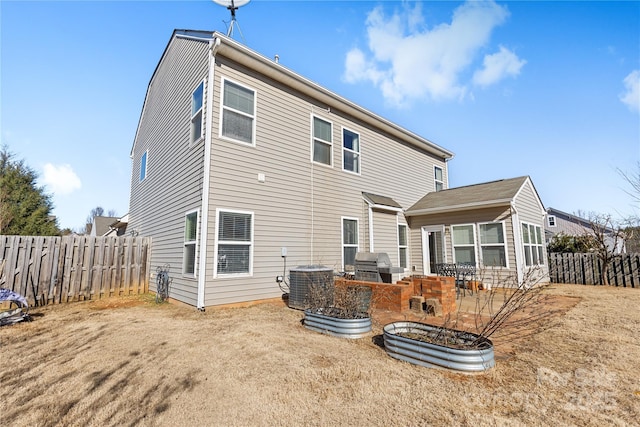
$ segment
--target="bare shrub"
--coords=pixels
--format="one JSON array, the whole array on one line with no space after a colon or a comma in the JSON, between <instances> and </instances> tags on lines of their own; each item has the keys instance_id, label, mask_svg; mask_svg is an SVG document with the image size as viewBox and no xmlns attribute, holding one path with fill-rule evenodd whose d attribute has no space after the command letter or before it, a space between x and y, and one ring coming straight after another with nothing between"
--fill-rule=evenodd
<instances>
[{"instance_id":1,"label":"bare shrub","mask_svg":"<svg viewBox=\"0 0 640 427\"><path fill-rule=\"evenodd\" d=\"M492 282L490 289L475 294L475 305L470 313L464 312L460 303L457 311L446 315L441 326L435 332L421 338L421 340L447 346L452 346L460 348L485 348L490 337L498 337L502 340L520 339L527 335L540 330L543 325L542 320L551 318L555 313L548 303L549 296L544 293L547 286L539 282L542 276L539 268L531 268L525 272L524 277L520 280L513 274L502 275L498 272L484 270L479 273L478 277L483 283ZM470 325L464 320L465 314L470 315L474 325ZM416 339L415 334L409 334L411 338Z\"/></svg>"},{"instance_id":2,"label":"bare shrub","mask_svg":"<svg viewBox=\"0 0 640 427\"><path fill-rule=\"evenodd\" d=\"M310 283L307 304L310 310L315 313L345 319L353 319L369 317L371 308L371 288L363 285L347 286L335 286L334 284Z\"/></svg>"}]
</instances>

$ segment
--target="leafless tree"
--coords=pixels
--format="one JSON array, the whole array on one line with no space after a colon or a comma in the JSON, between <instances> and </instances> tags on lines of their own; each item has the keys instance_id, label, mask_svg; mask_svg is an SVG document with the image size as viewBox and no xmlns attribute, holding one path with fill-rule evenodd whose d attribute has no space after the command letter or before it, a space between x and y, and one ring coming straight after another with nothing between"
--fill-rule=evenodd
<instances>
[{"instance_id":1,"label":"leafless tree","mask_svg":"<svg viewBox=\"0 0 640 427\"><path fill-rule=\"evenodd\" d=\"M622 170L618 168L617 171L622 177L630 186L630 190L625 190L626 193L631 196L636 203L640 204L640 160L636 165L636 170L629 173Z\"/></svg>"},{"instance_id":2,"label":"leafless tree","mask_svg":"<svg viewBox=\"0 0 640 427\"><path fill-rule=\"evenodd\" d=\"M601 274L601 283L608 286L609 284L608 274L609 268L614 258L618 257L624 245L625 239L625 233L623 227L617 222L613 218L611 214L597 214L593 213L589 215L589 220L594 242L594 251L602 265Z\"/></svg>"}]
</instances>

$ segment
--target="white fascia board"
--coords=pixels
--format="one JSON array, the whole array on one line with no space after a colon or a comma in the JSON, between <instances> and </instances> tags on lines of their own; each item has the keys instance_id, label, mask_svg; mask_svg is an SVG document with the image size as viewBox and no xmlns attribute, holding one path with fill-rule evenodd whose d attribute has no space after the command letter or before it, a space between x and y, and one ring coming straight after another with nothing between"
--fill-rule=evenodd
<instances>
[{"instance_id":1,"label":"white fascia board","mask_svg":"<svg viewBox=\"0 0 640 427\"><path fill-rule=\"evenodd\" d=\"M388 206L386 205L374 204L367 202L370 206L373 209L390 211L398 213L403 212L403 209L401 208Z\"/></svg>"},{"instance_id":2,"label":"white fascia board","mask_svg":"<svg viewBox=\"0 0 640 427\"><path fill-rule=\"evenodd\" d=\"M413 216L434 214L441 213L460 211L503 206L510 206L513 199L501 199L487 202L478 202L459 205L455 205L435 208L430 208L404 212L405 216Z\"/></svg>"}]
</instances>

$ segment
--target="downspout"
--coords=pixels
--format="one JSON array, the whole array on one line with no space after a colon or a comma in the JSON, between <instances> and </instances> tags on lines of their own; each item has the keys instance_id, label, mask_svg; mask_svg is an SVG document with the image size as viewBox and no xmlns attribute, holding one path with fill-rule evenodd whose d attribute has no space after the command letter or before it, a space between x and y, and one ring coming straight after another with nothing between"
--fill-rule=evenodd
<instances>
[{"instance_id":1,"label":"downspout","mask_svg":"<svg viewBox=\"0 0 640 427\"><path fill-rule=\"evenodd\" d=\"M373 230L374 232L373 223L373 211L372 204L367 201L368 208L369 236L369 252L373 253L375 251L374 248L374 239Z\"/></svg>"},{"instance_id":2,"label":"downspout","mask_svg":"<svg viewBox=\"0 0 640 427\"><path fill-rule=\"evenodd\" d=\"M203 168L202 203L200 233L198 275L197 306L198 310L204 311L205 301L206 269L207 261L208 216L209 218L209 199L211 175L211 156L212 134L214 87L215 55L217 50L221 43L220 38L216 38L209 41L209 67L207 81L207 87L206 110Z\"/></svg>"}]
</instances>

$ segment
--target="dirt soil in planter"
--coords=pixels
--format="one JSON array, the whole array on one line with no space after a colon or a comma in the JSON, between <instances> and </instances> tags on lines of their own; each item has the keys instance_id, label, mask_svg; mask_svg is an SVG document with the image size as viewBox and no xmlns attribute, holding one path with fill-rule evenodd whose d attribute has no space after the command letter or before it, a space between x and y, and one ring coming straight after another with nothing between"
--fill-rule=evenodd
<instances>
[{"instance_id":1,"label":"dirt soil in planter","mask_svg":"<svg viewBox=\"0 0 640 427\"><path fill-rule=\"evenodd\" d=\"M308 331L301 323L304 313L278 304L263 304L245 308L209 309L203 314L190 307L168 304L156 305L150 295L33 308L34 321L0 328L0 413L5 424L13 426L315 426L338 425L406 426L435 425L636 425L640 415L640 384L637 371L640 358L640 289L555 284L548 292L562 309L525 339L510 341L511 353L487 373L468 375L410 365L389 357L382 347L381 327L376 324L372 333L364 339L346 340Z\"/></svg>"}]
</instances>

